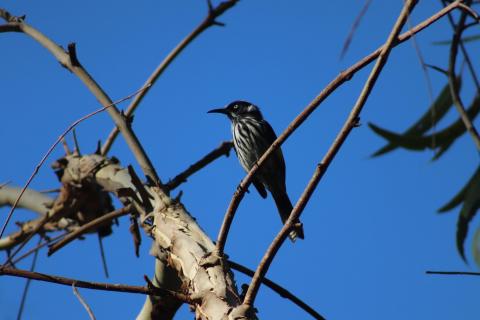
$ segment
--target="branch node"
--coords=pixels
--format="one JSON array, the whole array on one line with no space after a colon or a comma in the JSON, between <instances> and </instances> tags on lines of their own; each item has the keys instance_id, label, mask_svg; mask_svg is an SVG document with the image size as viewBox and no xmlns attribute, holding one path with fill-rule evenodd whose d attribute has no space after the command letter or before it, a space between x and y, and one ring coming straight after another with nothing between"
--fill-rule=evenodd
<instances>
[{"instance_id":1,"label":"branch node","mask_svg":"<svg viewBox=\"0 0 480 320\"><path fill-rule=\"evenodd\" d=\"M68 44L68 48L67 52L69 56L71 65L74 67L80 67L81 65L78 59L76 49L76 43L74 42Z\"/></svg>"}]
</instances>

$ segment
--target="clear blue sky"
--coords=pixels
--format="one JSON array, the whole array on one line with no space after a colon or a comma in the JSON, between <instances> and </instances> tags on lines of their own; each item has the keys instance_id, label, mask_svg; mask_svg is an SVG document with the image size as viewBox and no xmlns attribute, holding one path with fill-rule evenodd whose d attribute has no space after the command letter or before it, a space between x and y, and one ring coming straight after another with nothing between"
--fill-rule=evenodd
<instances>
[{"instance_id":1,"label":"clear blue sky","mask_svg":"<svg viewBox=\"0 0 480 320\"><path fill-rule=\"evenodd\" d=\"M267 275L299 296L329 319L478 319L478 278L430 276L423 274L427 269L470 270L457 255L454 242L457 211L440 216L434 212L461 188L477 167L479 157L469 136L463 136L439 162L429 162L433 152L411 153L401 150L372 161L368 156L384 143L366 127L368 121L399 131L408 127L431 103L412 43L404 43L392 54L360 118L364 125L354 131L323 179L302 217L307 240L285 244ZM231 136L227 119L205 114L207 110L224 105L235 99L246 99L258 104L278 134L336 75L384 42L404 1L373 1L343 61L338 58L345 38L364 1L251 1L245 0L219 19L228 26L211 28L197 39L172 65L152 89L135 116L134 128L163 180L167 180ZM114 100L136 91L166 54L206 15L205 1L91 1L6 1L2 3L14 15L26 14L28 22L65 47L69 42L76 41L80 60ZM44 48L22 34L0 34L2 104L0 182L9 180L22 185L46 150L72 121L100 106L77 78L61 67ZM95 235L78 241L48 259L44 250L39 257L38 271L87 280L143 285L143 274L152 274L154 261L148 253L151 241L144 236L139 260L135 257L126 217L105 242L111 278L104 278ZM296 202L317 164L336 135L364 83L369 67L333 94L283 146L287 167L287 185L291 199ZM183 202L209 235L215 238L232 194L244 174L235 157L223 158L182 184ZM254 269L281 225L271 197L263 201L253 189L241 204L225 250L232 259ZM23 319L87 319L87 315L69 287L33 282ZM144 296L84 290L80 290L99 319L132 319L143 304ZM256 304L261 319L308 319L305 313L267 289L261 289ZM444 19L416 37L428 63L446 67L449 48L432 46L432 41L448 39L451 30ZM99 139L104 141L112 122L104 113L77 127L82 153L93 152ZM14 319L25 280L1 277L0 282L0 319ZM421 1L411 18L416 24L440 9L439 1ZM32 186L37 189L49 189L59 185L49 166L44 166ZM125 165L136 162L120 139L111 152ZM441 74L431 73L435 95L447 81ZM15 222L32 216L17 209ZM192 318L192 314L184 307L177 319ZM237 285L250 280L236 273ZM472 57L479 57L478 46L471 45ZM457 118L453 110L441 126ZM59 148L48 162L62 155ZM465 250L470 257L470 236ZM1 218L9 211L1 208ZM29 268L28 261L18 267Z\"/></svg>"}]
</instances>

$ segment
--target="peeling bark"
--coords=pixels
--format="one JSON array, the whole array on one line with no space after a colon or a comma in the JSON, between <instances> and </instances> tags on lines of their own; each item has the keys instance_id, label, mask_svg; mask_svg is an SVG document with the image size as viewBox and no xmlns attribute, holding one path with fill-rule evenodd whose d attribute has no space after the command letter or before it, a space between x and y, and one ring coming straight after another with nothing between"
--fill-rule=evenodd
<instances>
[{"instance_id":1,"label":"peeling bark","mask_svg":"<svg viewBox=\"0 0 480 320\"><path fill-rule=\"evenodd\" d=\"M81 157L75 156L68 156L66 165L61 179L62 183L81 184L83 180L94 181L106 191L113 193L124 203L133 203L139 213L140 225L153 240L150 253L157 259L153 284L157 286L186 294L192 298L196 319L248 319L245 315L248 307L238 307L242 304L233 277L224 258L216 255L214 242L208 237L181 203L171 198L159 187L146 184L138 185L127 168L123 168L116 162L97 155L86 155ZM149 296L140 312L137 319L171 319L181 303L171 304L171 297L153 298Z\"/></svg>"}]
</instances>

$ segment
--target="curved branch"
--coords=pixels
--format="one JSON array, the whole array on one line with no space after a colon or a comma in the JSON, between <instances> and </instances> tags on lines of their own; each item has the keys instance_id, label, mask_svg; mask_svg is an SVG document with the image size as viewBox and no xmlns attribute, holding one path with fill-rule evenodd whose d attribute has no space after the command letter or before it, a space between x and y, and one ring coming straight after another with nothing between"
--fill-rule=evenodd
<instances>
[{"instance_id":1,"label":"curved branch","mask_svg":"<svg viewBox=\"0 0 480 320\"><path fill-rule=\"evenodd\" d=\"M183 294L156 287L133 286L129 285L117 284L102 283L79 280L59 276L40 273L8 267L0 267L0 276L5 275L30 279L40 281L54 283L69 286L75 285L77 287L97 290L118 292L144 294L158 296L168 295L173 297L186 303L191 303L192 301L189 297Z\"/></svg>"},{"instance_id":2,"label":"curved branch","mask_svg":"<svg viewBox=\"0 0 480 320\"><path fill-rule=\"evenodd\" d=\"M148 85L152 86L160 76L182 51L196 38L204 31L211 26L220 24L216 20L216 18L235 5L239 0L228 0L219 4L217 7L213 8L209 1L209 9L207 17L188 35L171 51L154 71L145 82L144 86ZM112 130L102 147L101 154L106 155L110 149L119 132L117 125ZM149 90L145 90L134 99L128 107L125 112L127 118L132 115Z\"/></svg>"},{"instance_id":3,"label":"curved branch","mask_svg":"<svg viewBox=\"0 0 480 320\"><path fill-rule=\"evenodd\" d=\"M224 155L228 157L231 150L234 144L230 141L225 141L220 144L220 146L210 152L201 159L190 166L184 171L176 176L171 180L164 185L168 190L172 190L176 188L181 184L187 181L188 176L189 177L209 164L214 161L218 158Z\"/></svg>"},{"instance_id":4,"label":"curved branch","mask_svg":"<svg viewBox=\"0 0 480 320\"><path fill-rule=\"evenodd\" d=\"M306 312L311 315L314 319L321 320L325 320L325 318L307 304L292 293L286 289L269 279L265 277L261 280L264 285L268 287L272 290L277 293L282 297L291 301ZM242 265L228 259L228 262L231 268L251 277L253 277L255 273L254 271Z\"/></svg>"},{"instance_id":5,"label":"curved branch","mask_svg":"<svg viewBox=\"0 0 480 320\"><path fill-rule=\"evenodd\" d=\"M50 207L53 205L54 199L44 194L39 192L32 189L26 189L22 198L21 197L17 204L17 207L24 208L37 213L41 215L46 215ZM0 190L0 207L8 205L12 207L15 203L19 195L22 191L22 188L14 187L3 186Z\"/></svg>"},{"instance_id":6,"label":"curved branch","mask_svg":"<svg viewBox=\"0 0 480 320\"><path fill-rule=\"evenodd\" d=\"M282 145L287 138L299 127L328 96L344 83L352 78L354 74L376 59L385 47L382 46L346 70L342 72L320 92L320 93L289 125L278 137L251 169L241 182L233 196L224 217L224 219L217 238L217 251L221 254L223 253L229 230L231 226L236 211L246 191L259 167L263 165L271 154ZM460 7L461 0L456 0L432 16L408 31L398 37L393 44L393 47L409 39L415 34L421 31L451 11Z\"/></svg>"},{"instance_id":7,"label":"curved branch","mask_svg":"<svg viewBox=\"0 0 480 320\"><path fill-rule=\"evenodd\" d=\"M458 49L461 40L461 36L463 31L468 12L466 11L462 11L452 39L450 50L449 63L448 74L450 90L453 102L467 130L470 134L475 144L478 151L480 151L480 137L478 132L465 110L465 108L461 98L459 94L459 90L457 81L455 81L456 76L455 71ZM472 1L468 1L468 3Z\"/></svg>"},{"instance_id":8,"label":"curved branch","mask_svg":"<svg viewBox=\"0 0 480 320\"><path fill-rule=\"evenodd\" d=\"M331 146L322 161L317 167L311 179L300 198L294 207L289 217L279 233L272 242L262 259L257 269L245 296L243 303L252 307L260 286L261 282L269 268L270 264L296 222L299 218L320 180L353 128L355 128L358 124L359 115L374 86L379 75L387 61L390 53L404 24L409 14L416 4L418 0L407 0L391 32L380 53L375 65L372 70L360 94L345 123Z\"/></svg>"}]
</instances>

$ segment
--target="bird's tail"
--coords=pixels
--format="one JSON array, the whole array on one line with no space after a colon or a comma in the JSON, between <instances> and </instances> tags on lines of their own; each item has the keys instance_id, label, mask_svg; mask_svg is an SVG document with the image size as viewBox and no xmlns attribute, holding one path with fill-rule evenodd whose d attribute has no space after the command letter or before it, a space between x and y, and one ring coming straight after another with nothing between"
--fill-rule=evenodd
<instances>
[{"instance_id":1,"label":"bird's tail","mask_svg":"<svg viewBox=\"0 0 480 320\"><path fill-rule=\"evenodd\" d=\"M292 204L286 192L280 192L272 192L273 197L281 218L283 224L288 219L293 208ZM290 232L289 237L293 243L297 238L304 239L303 225L301 225ZM301 223L298 219L295 223Z\"/></svg>"}]
</instances>

